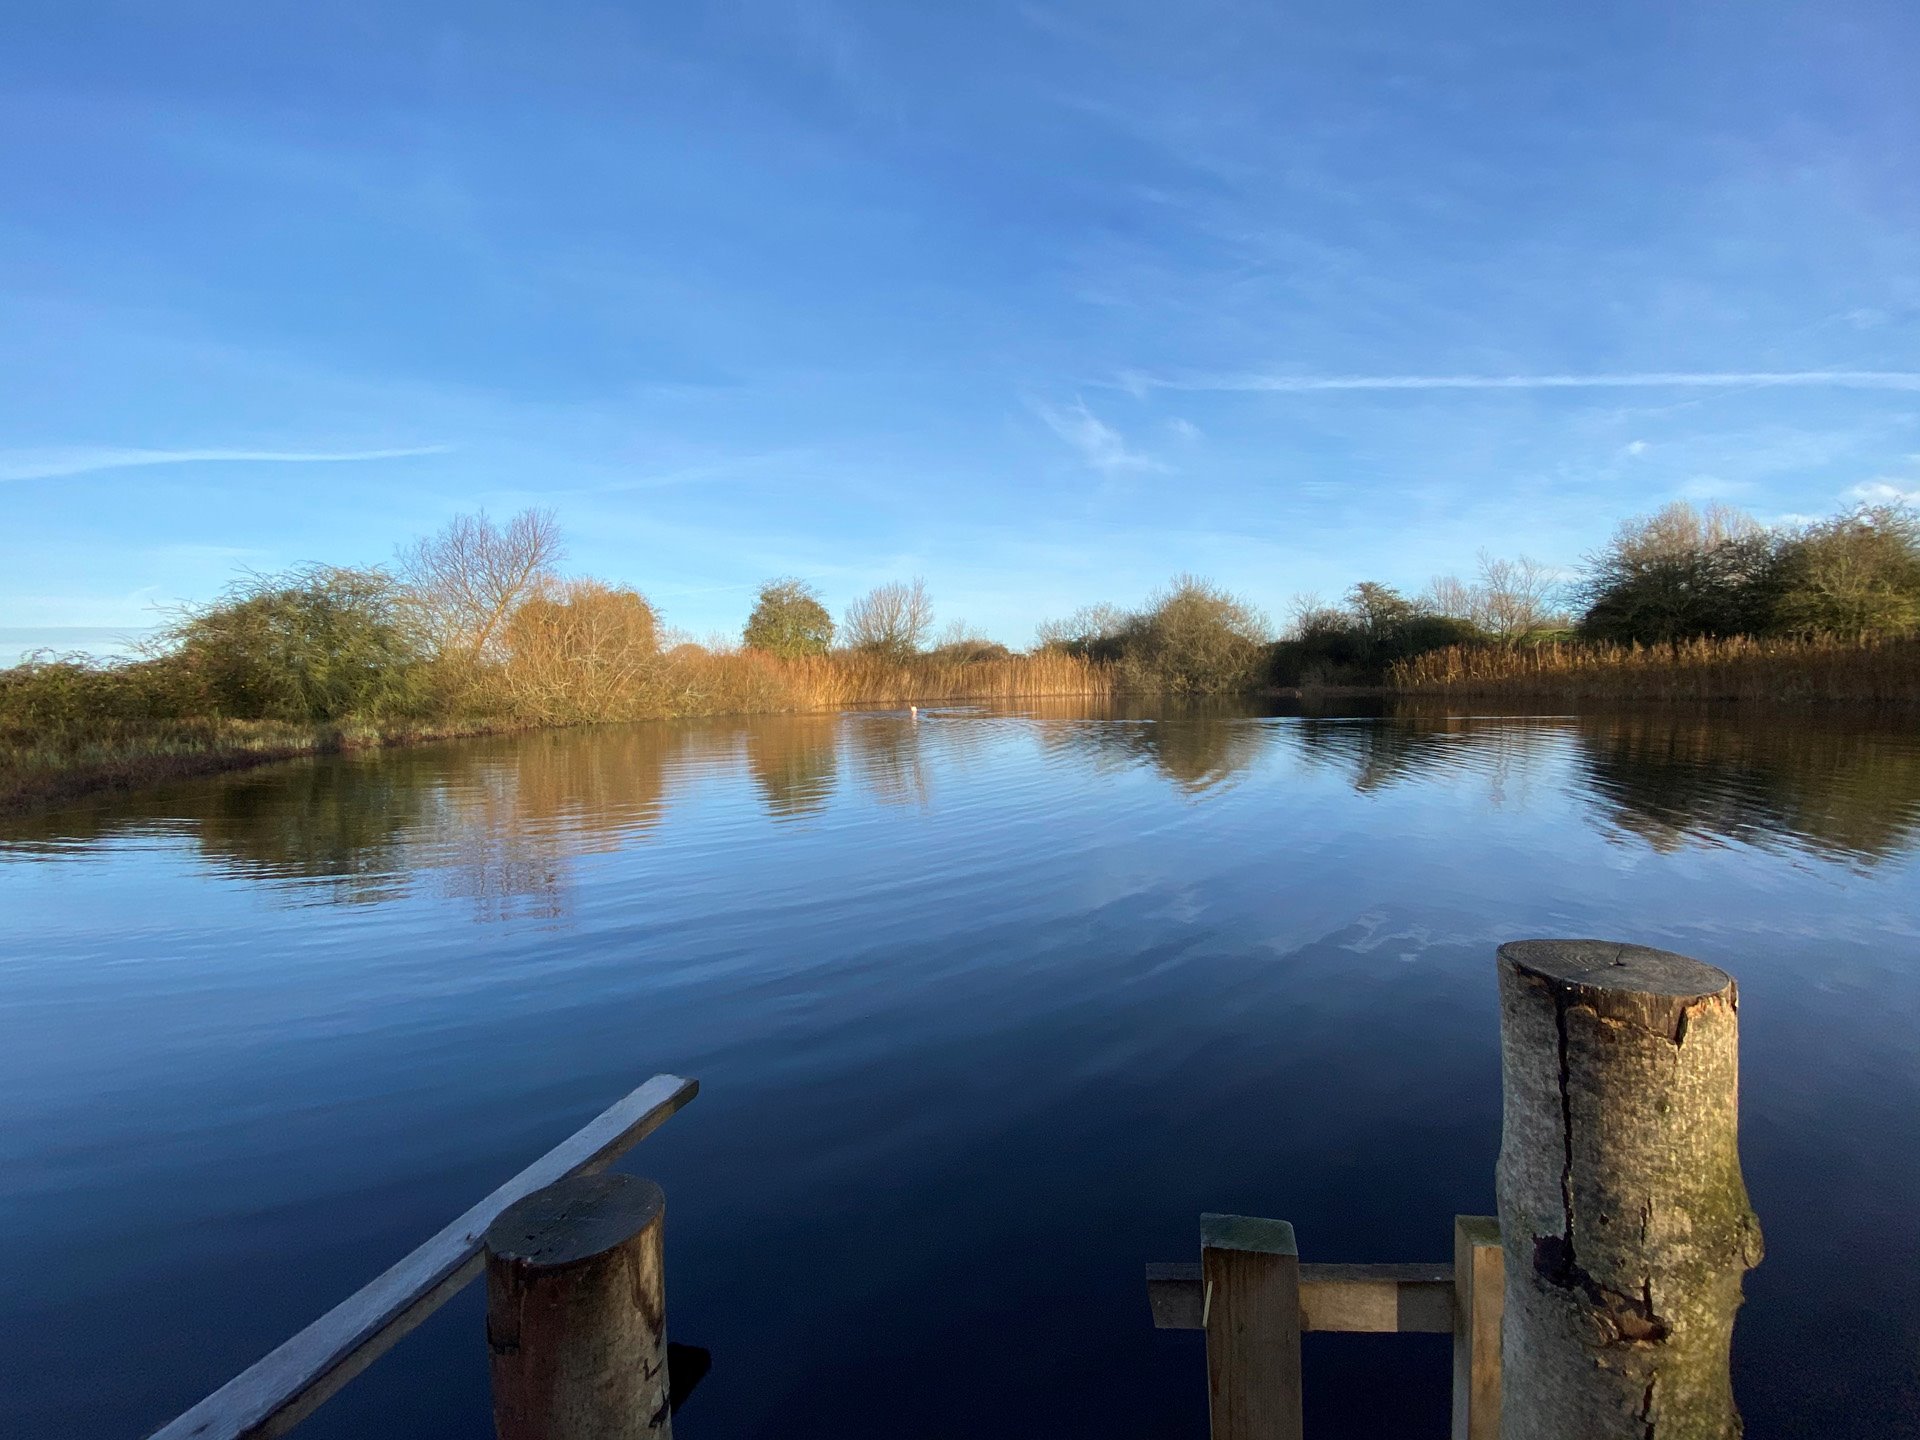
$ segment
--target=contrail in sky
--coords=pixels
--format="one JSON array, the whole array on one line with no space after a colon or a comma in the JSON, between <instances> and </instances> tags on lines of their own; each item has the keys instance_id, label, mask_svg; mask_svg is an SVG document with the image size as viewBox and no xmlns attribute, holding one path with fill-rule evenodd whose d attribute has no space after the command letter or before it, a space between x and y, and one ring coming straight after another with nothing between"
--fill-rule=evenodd
<instances>
[{"instance_id":1,"label":"contrail in sky","mask_svg":"<svg viewBox=\"0 0 1920 1440\"><path fill-rule=\"evenodd\" d=\"M59 477L127 467L204 462L330 463L380 460L445 453L453 447L438 445L432 446L344 452L280 451L230 449L178 449L79 447L32 450L0 451L0 481Z\"/></svg>"},{"instance_id":2,"label":"contrail in sky","mask_svg":"<svg viewBox=\"0 0 1920 1440\"><path fill-rule=\"evenodd\" d=\"M1519 390L1639 388L1844 388L1920 392L1920 372L1861 370L1830 371L1704 372L1642 372L1589 374L1453 375L1298 375L1280 374L1215 377L1161 377L1132 373L1122 377L1121 387L1138 392L1150 390L1286 393L1357 391Z\"/></svg>"}]
</instances>

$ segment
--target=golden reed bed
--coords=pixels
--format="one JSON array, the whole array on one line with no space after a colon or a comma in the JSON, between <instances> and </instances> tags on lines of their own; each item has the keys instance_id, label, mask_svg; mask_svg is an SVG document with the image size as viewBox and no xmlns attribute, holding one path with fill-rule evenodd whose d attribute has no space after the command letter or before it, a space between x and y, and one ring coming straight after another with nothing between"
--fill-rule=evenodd
<instances>
[{"instance_id":1,"label":"golden reed bed","mask_svg":"<svg viewBox=\"0 0 1920 1440\"><path fill-rule=\"evenodd\" d=\"M1670 645L1613 645L1566 641L1509 647L1454 647L1425 654L1394 666L1389 681L1400 693L1432 696L1614 701L1699 701L1897 703L1920 702L1920 638L1845 640L1841 639L1697 639Z\"/></svg>"}]
</instances>

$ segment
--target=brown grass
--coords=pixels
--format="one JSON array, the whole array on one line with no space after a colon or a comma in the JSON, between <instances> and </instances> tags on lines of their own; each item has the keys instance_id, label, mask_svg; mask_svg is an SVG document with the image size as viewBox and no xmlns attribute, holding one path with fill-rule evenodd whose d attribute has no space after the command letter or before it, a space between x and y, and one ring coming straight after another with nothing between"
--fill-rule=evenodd
<instances>
[{"instance_id":1,"label":"brown grass","mask_svg":"<svg viewBox=\"0 0 1920 1440\"><path fill-rule=\"evenodd\" d=\"M1564 641L1517 647L1453 647L1424 654L1393 666L1389 682L1401 694L1551 700L1893 704L1920 703L1920 638L1842 639L1698 639L1669 646L1612 645Z\"/></svg>"}]
</instances>

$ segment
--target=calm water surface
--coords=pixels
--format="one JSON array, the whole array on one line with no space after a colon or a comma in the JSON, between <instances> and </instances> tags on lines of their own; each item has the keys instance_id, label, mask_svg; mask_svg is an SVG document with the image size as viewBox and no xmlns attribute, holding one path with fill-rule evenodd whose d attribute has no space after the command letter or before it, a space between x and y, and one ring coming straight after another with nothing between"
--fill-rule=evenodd
<instances>
[{"instance_id":1,"label":"calm water surface","mask_svg":"<svg viewBox=\"0 0 1920 1440\"><path fill-rule=\"evenodd\" d=\"M0 837L0 1431L25 1436L136 1437L218 1385L643 1078L665 1069L700 1077L703 1096L623 1163L666 1186L670 1327L714 1364L675 1428L685 1437L1204 1436L1199 1337L1150 1329L1141 1263L1196 1255L1198 1214L1215 1208L1291 1218L1308 1260L1445 1259L1455 1212L1491 1212L1499 1091L1493 948L1510 937L1605 935L1682 950L1732 969L1743 987L1744 1152L1768 1247L1738 1331L1737 1385L1753 1436L1920 1435L1920 745L1909 726L1647 714L1572 717L1153 715L1060 708L708 722L549 734L293 764L14 823ZM489 1433L479 1293L471 1289L308 1422L303 1437L479 1437ZM1443 1437L1449 1357L1444 1337L1308 1337L1309 1424L1342 1436Z\"/></svg>"}]
</instances>

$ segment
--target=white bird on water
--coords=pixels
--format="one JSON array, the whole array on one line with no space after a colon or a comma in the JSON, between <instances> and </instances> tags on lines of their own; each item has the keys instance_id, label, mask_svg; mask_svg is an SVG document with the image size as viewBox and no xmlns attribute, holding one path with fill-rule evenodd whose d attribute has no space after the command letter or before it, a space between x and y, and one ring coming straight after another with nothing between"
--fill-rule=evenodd
<instances>
[{"instance_id":1,"label":"white bird on water","mask_svg":"<svg viewBox=\"0 0 1920 1440\"><path fill-rule=\"evenodd\" d=\"M913 720L917 721L919 713L917 705L910 704L909 709L910 716Z\"/></svg>"}]
</instances>

